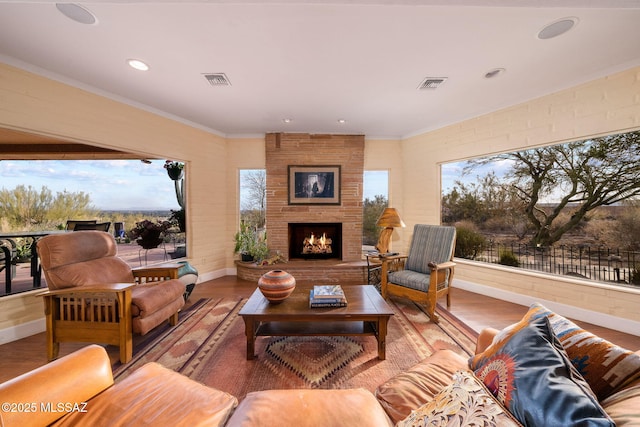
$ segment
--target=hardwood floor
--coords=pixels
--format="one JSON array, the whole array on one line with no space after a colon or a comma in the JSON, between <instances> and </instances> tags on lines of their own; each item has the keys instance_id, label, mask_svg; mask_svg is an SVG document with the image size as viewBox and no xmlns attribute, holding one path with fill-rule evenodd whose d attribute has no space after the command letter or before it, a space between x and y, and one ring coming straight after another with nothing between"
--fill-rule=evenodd
<instances>
[{"instance_id":1,"label":"hardwood floor","mask_svg":"<svg viewBox=\"0 0 640 427\"><path fill-rule=\"evenodd\" d=\"M510 303L459 289L453 289L451 313L463 321L473 329L479 331L485 327L491 327L502 328L519 320L527 312L527 307ZM46 363L46 345L44 332L0 346L0 383L42 365ZM227 276L222 278L202 283L197 285L187 304L187 306L201 298L218 297L248 297L255 289L255 283L238 279L234 276ZM616 344L635 351L640 350L640 337L582 322L575 322L586 329ZM70 353L86 345L82 343L62 343L60 347L60 356ZM118 348L110 346L106 347L113 362L118 359Z\"/></svg>"}]
</instances>

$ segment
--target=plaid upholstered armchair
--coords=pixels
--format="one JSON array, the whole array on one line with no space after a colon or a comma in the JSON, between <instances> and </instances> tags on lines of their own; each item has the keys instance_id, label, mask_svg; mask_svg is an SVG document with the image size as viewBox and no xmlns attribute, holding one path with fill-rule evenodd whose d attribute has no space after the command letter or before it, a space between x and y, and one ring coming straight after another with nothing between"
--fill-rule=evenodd
<instances>
[{"instance_id":1,"label":"plaid upholstered armchair","mask_svg":"<svg viewBox=\"0 0 640 427\"><path fill-rule=\"evenodd\" d=\"M456 238L456 227L415 224L414 231L409 251L408 256L394 256L382 257L381 288L382 294L385 299L390 295L405 297L426 306L427 312L433 322L437 323L439 319L435 312L436 303L438 298L447 295L447 307L450 307L450 296L449 292L453 278L455 264L453 260Z\"/></svg>"}]
</instances>

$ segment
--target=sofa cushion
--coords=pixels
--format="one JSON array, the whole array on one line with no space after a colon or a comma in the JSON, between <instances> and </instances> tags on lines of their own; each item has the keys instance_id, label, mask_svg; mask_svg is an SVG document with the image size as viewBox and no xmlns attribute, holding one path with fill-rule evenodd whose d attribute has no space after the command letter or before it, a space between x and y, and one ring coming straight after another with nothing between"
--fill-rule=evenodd
<instances>
[{"instance_id":1,"label":"sofa cushion","mask_svg":"<svg viewBox=\"0 0 640 427\"><path fill-rule=\"evenodd\" d=\"M141 426L145 425L164 426L222 426L238 403L236 398L224 392L205 386L153 362L145 365L120 382L89 400L84 412L74 412L60 419L54 426Z\"/></svg>"},{"instance_id":2,"label":"sofa cushion","mask_svg":"<svg viewBox=\"0 0 640 427\"><path fill-rule=\"evenodd\" d=\"M37 249L49 289L54 290L91 284L110 283L133 283L134 279L130 266L124 261L117 257L117 246L114 238L109 233L98 231L81 231L70 233L48 235L37 241ZM68 251L69 247L82 248L77 251Z\"/></svg>"},{"instance_id":3,"label":"sofa cushion","mask_svg":"<svg viewBox=\"0 0 640 427\"><path fill-rule=\"evenodd\" d=\"M520 322L511 326L522 325L541 317L548 317L554 333L558 338L570 360L587 382L600 401L620 390L634 381L640 379L640 355L601 338L585 330L569 320L537 303L534 303Z\"/></svg>"},{"instance_id":4,"label":"sofa cushion","mask_svg":"<svg viewBox=\"0 0 640 427\"><path fill-rule=\"evenodd\" d=\"M438 426L500 426L504 427L511 426L520 426L519 422L504 408L486 388L483 383L479 380L469 371L459 371L454 374L452 383L434 396L432 400L411 413L407 418L397 423L395 427Z\"/></svg>"},{"instance_id":5,"label":"sofa cushion","mask_svg":"<svg viewBox=\"0 0 640 427\"><path fill-rule=\"evenodd\" d=\"M475 374L510 412L525 426L558 426L571 425L614 426L612 421L600 405L586 382L571 363L558 340L553 333L548 318L542 317L520 327L501 332L490 346L482 353L470 359L470 367L475 370Z\"/></svg>"},{"instance_id":6,"label":"sofa cushion","mask_svg":"<svg viewBox=\"0 0 640 427\"><path fill-rule=\"evenodd\" d=\"M625 389L618 392L601 402L604 409L614 421L617 427L630 426L636 426L640 425L640 383L636 385Z\"/></svg>"},{"instance_id":7,"label":"sofa cushion","mask_svg":"<svg viewBox=\"0 0 640 427\"><path fill-rule=\"evenodd\" d=\"M393 425L372 394L368 391L363 389L334 389L330 390L308 389L291 389L289 390L268 390L248 393L237 408L227 423L227 427L234 427L243 426L258 427L262 426L269 427L306 427L358 426L369 427L382 426L389 427Z\"/></svg>"},{"instance_id":8,"label":"sofa cushion","mask_svg":"<svg viewBox=\"0 0 640 427\"><path fill-rule=\"evenodd\" d=\"M458 371L468 369L467 360L461 356L450 350L439 350L432 355L415 365L408 370L397 375L379 386L375 393L377 400L395 424L405 418L415 409L428 402L445 387L451 383L453 374Z\"/></svg>"},{"instance_id":9,"label":"sofa cushion","mask_svg":"<svg viewBox=\"0 0 640 427\"><path fill-rule=\"evenodd\" d=\"M185 291L185 285L178 279L167 280L136 285L132 290L132 316L144 318L151 315L183 295Z\"/></svg>"},{"instance_id":10,"label":"sofa cushion","mask_svg":"<svg viewBox=\"0 0 640 427\"><path fill-rule=\"evenodd\" d=\"M22 405L23 410L5 412L0 409L0 426L45 426L51 424L62 416L67 407L57 408L59 403L79 404L78 409L83 409L82 404L113 384L113 379L110 359L104 347L92 344L17 377L0 384L0 403Z\"/></svg>"}]
</instances>

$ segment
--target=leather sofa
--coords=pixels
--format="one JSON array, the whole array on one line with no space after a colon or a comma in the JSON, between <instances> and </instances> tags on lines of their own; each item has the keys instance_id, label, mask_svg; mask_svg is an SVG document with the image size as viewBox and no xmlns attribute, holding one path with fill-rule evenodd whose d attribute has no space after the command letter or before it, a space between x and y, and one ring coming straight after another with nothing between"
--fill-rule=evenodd
<instances>
[{"instance_id":1,"label":"leather sofa","mask_svg":"<svg viewBox=\"0 0 640 427\"><path fill-rule=\"evenodd\" d=\"M610 367L615 366L615 373L601 374L591 365L598 378L585 377L594 382L594 393L605 393L606 398L597 398L606 416L600 420L589 419L567 423L566 416L583 416L583 410L574 411L577 400L570 396L571 405L557 408L542 405L537 413L547 418L541 423L527 419L522 424L479 378L469 365L488 355L500 355L499 349L508 339L528 330L530 323L537 330L542 307L531 308L524 320L501 331L487 329L481 332L477 341L476 356L469 359L449 350L440 350L424 360L380 385L374 393L363 389L341 389L327 390L309 389L256 391L248 394L239 405L236 398L222 391L207 387L154 363L147 364L114 385L109 359L103 347L92 345L0 385L0 402L5 402L0 415L4 426L72 425L109 426L147 425L198 426L365 426L462 425L491 425L504 426L535 425L605 425L640 426L640 352L622 352L616 347L582 330L575 330L579 335L567 333L565 319L553 314L545 314L542 320L553 317L556 326L564 331L560 338L582 343L576 350L565 340L567 352L608 348L609 359L604 362ZM550 364L548 357L541 357L541 347L537 343L531 359L538 364L538 368L525 368L526 372L540 372L539 368ZM551 386L540 388L543 392L563 390L557 382ZM607 359L604 354L595 354L594 363ZM608 379L609 390L603 386L600 376ZM552 370L554 375L563 369L555 365ZM531 407L537 403L526 402Z\"/></svg>"},{"instance_id":2,"label":"leather sofa","mask_svg":"<svg viewBox=\"0 0 640 427\"><path fill-rule=\"evenodd\" d=\"M229 394L202 385L155 363L145 365L120 382L114 384L110 360L103 346L93 344L6 382L0 385L0 400L3 406L0 410L2 427L23 426L137 426L141 425L176 426L222 426L237 404L237 399Z\"/></svg>"}]
</instances>

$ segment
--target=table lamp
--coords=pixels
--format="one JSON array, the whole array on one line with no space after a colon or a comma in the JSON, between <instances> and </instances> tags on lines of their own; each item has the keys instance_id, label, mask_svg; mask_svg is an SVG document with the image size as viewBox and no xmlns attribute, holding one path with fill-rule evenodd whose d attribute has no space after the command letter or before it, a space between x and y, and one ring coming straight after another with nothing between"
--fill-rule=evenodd
<instances>
[{"instance_id":1,"label":"table lamp","mask_svg":"<svg viewBox=\"0 0 640 427\"><path fill-rule=\"evenodd\" d=\"M376 223L377 226L385 227L380 234L376 249L380 253L388 253L390 242L394 227L406 227L395 208L386 208L383 212Z\"/></svg>"}]
</instances>

